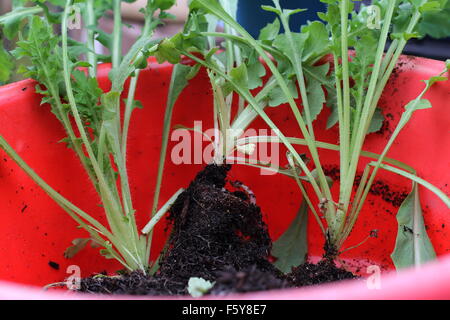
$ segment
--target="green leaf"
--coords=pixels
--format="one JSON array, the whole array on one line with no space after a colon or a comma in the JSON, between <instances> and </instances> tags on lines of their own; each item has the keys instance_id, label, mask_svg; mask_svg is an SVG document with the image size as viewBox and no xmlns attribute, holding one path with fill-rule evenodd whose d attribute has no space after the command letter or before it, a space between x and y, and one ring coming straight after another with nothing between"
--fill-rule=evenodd
<instances>
[{"instance_id":1,"label":"green leaf","mask_svg":"<svg viewBox=\"0 0 450 320\"><path fill-rule=\"evenodd\" d=\"M195 67L191 67L186 65L178 64L174 66L172 73L173 72L169 90L168 101L167 105L172 109L176 101L181 93L188 84L188 80L192 77L192 70L199 70Z\"/></svg>"},{"instance_id":2,"label":"green leaf","mask_svg":"<svg viewBox=\"0 0 450 320\"><path fill-rule=\"evenodd\" d=\"M264 11L271 12L272 12L278 15L281 15L282 13L281 11L274 7L266 5L262 5L261 7Z\"/></svg>"},{"instance_id":3,"label":"green leaf","mask_svg":"<svg viewBox=\"0 0 450 320\"><path fill-rule=\"evenodd\" d=\"M424 263L435 259L436 255L435 251L426 231L425 225L422 213L422 209L420 203L418 188L416 183L414 183L412 191L403 202L397 214L398 230L395 248L391 255L391 257L397 270L413 266L417 267Z\"/></svg>"},{"instance_id":4,"label":"green leaf","mask_svg":"<svg viewBox=\"0 0 450 320\"><path fill-rule=\"evenodd\" d=\"M287 17L291 17L289 16L302 12L307 11L307 9L297 8L299 9L285 9L283 10L283 14L287 16Z\"/></svg>"},{"instance_id":5,"label":"green leaf","mask_svg":"<svg viewBox=\"0 0 450 320\"><path fill-rule=\"evenodd\" d=\"M301 57L305 47L305 43L308 37L308 34L298 33L291 33L294 43L295 49L291 47L289 40L286 34L281 34L277 36L273 43L273 46L278 49L282 52L288 57L293 65L295 61L295 53L293 50L296 50Z\"/></svg>"},{"instance_id":6,"label":"green leaf","mask_svg":"<svg viewBox=\"0 0 450 320\"><path fill-rule=\"evenodd\" d=\"M148 1L149 5L154 9L156 10L157 9L166 10L172 7L176 2L176 0L155 0L151 1Z\"/></svg>"},{"instance_id":7,"label":"green leaf","mask_svg":"<svg viewBox=\"0 0 450 320\"><path fill-rule=\"evenodd\" d=\"M402 115L398 125L400 127L402 127L408 123L411 118L413 113L417 110L426 109L433 107L429 101L430 100L422 99L417 99L410 101L405 107L405 111Z\"/></svg>"},{"instance_id":8,"label":"green leaf","mask_svg":"<svg viewBox=\"0 0 450 320\"><path fill-rule=\"evenodd\" d=\"M405 106L406 111L410 111L413 112L417 110L426 109L431 108L432 106L429 100L425 99L421 99L419 100L414 100L409 103Z\"/></svg>"},{"instance_id":9,"label":"green leaf","mask_svg":"<svg viewBox=\"0 0 450 320\"><path fill-rule=\"evenodd\" d=\"M233 68L230 72L230 76L236 83L239 87L245 88L249 89L249 80L247 68L245 64L241 64L240 66Z\"/></svg>"},{"instance_id":10,"label":"green leaf","mask_svg":"<svg viewBox=\"0 0 450 320\"><path fill-rule=\"evenodd\" d=\"M280 29L280 22L278 18L276 18L273 23L270 23L266 25L262 30L261 28L260 34L258 39L261 40L270 40L268 41L274 40L279 33Z\"/></svg>"},{"instance_id":11,"label":"green leaf","mask_svg":"<svg viewBox=\"0 0 450 320\"><path fill-rule=\"evenodd\" d=\"M327 30L326 26L322 23L317 20L302 28L302 33L304 33L308 36L305 42L305 47L303 51L303 55L302 60L305 61L313 57L317 57L318 55L323 53L330 45L329 37L329 33Z\"/></svg>"},{"instance_id":12,"label":"green leaf","mask_svg":"<svg viewBox=\"0 0 450 320\"><path fill-rule=\"evenodd\" d=\"M421 13L433 11L440 11L441 7L441 5L440 1L428 1L422 5L419 10Z\"/></svg>"},{"instance_id":13,"label":"green leaf","mask_svg":"<svg viewBox=\"0 0 450 320\"><path fill-rule=\"evenodd\" d=\"M288 102L288 99L284 93L280 86L277 85L276 87L271 90L268 94L268 105L271 107L276 107L280 105ZM287 84L292 96L294 99L298 98L298 92L296 84L294 81L291 80L287 82Z\"/></svg>"},{"instance_id":14,"label":"green leaf","mask_svg":"<svg viewBox=\"0 0 450 320\"><path fill-rule=\"evenodd\" d=\"M9 80L12 73L12 69L14 68L14 64L9 54L4 48L0 46L0 82L6 82Z\"/></svg>"},{"instance_id":15,"label":"green leaf","mask_svg":"<svg viewBox=\"0 0 450 320\"><path fill-rule=\"evenodd\" d=\"M155 51L155 56L158 62L158 63L162 63L166 61L173 64L177 64L180 60L180 55L175 45L171 40L165 39L158 46L158 48L156 52Z\"/></svg>"},{"instance_id":16,"label":"green leaf","mask_svg":"<svg viewBox=\"0 0 450 320\"><path fill-rule=\"evenodd\" d=\"M73 245L67 248L64 253L64 257L67 259L73 258L76 254L86 247L86 246L91 239L89 238L77 238L79 239L74 239L72 242Z\"/></svg>"},{"instance_id":17,"label":"green leaf","mask_svg":"<svg viewBox=\"0 0 450 320\"><path fill-rule=\"evenodd\" d=\"M248 86L250 90L260 87L263 84L262 77L266 75L266 70L264 66L258 61L254 61L256 62L248 66Z\"/></svg>"},{"instance_id":18,"label":"green leaf","mask_svg":"<svg viewBox=\"0 0 450 320\"><path fill-rule=\"evenodd\" d=\"M312 72L316 77L309 74L306 75L307 89L307 95L309 103L310 113L311 117L311 121L314 121L323 109L323 106L326 101L325 93L323 89L322 84L317 77L321 78L325 78L328 72L330 67L328 63L318 66L312 68Z\"/></svg>"},{"instance_id":19,"label":"green leaf","mask_svg":"<svg viewBox=\"0 0 450 320\"><path fill-rule=\"evenodd\" d=\"M308 207L306 201L303 201L296 216L289 227L273 244L272 255L277 258L276 262L274 264L278 269L285 273L289 273L293 267L296 267L304 262L308 250L307 243L307 217L308 219L307 211Z\"/></svg>"},{"instance_id":20,"label":"green leaf","mask_svg":"<svg viewBox=\"0 0 450 320\"><path fill-rule=\"evenodd\" d=\"M418 29L422 36L428 35L434 38L441 39L441 38L450 37L450 1L448 1L442 11L433 11L425 12L421 21L419 24Z\"/></svg>"},{"instance_id":21,"label":"green leaf","mask_svg":"<svg viewBox=\"0 0 450 320\"><path fill-rule=\"evenodd\" d=\"M25 18L42 12L42 8L37 6L33 7L23 7L19 6L21 7L16 7L11 11L0 17L0 25L3 29L3 32L8 39L11 40L16 37L17 33L21 30L20 26L20 22Z\"/></svg>"},{"instance_id":22,"label":"green leaf","mask_svg":"<svg viewBox=\"0 0 450 320\"><path fill-rule=\"evenodd\" d=\"M385 119L380 109L378 107L375 111L371 122L367 133L373 133L379 131L382 127L383 123Z\"/></svg>"}]
</instances>

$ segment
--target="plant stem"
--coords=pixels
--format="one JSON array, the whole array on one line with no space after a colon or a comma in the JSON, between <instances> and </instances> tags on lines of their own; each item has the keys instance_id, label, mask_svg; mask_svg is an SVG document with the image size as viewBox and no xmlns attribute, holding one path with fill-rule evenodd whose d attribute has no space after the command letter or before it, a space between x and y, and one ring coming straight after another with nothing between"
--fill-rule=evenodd
<instances>
[{"instance_id":1,"label":"plant stem","mask_svg":"<svg viewBox=\"0 0 450 320\"><path fill-rule=\"evenodd\" d=\"M131 78L128 93L125 109L124 116L122 135L121 142L122 156L126 164L127 145L128 135L131 116L133 109L134 100L138 81L140 73L140 69L135 71L135 76ZM153 12L150 14L146 14L145 22L144 27L142 31L141 37L150 37L151 31L151 26L153 19ZM142 53L139 53L138 59L142 58Z\"/></svg>"},{"instance_id":2,"label":"plant stem","mask_svg":"<svg viewBox=\"0 0 450 320\"><path fill-rule=\"evenodd\" d=\"M121 0L113 0L113 8L114 26L113 35L112 64L113 68L118 68L121 62L122 54L122 30L121 7Z\"/></svg>"},{"instance_id":3,"label":"plant stem","mask_svg":"<svg viewBox=\"0 0 450 320\"><path fill-rule=\"evenodd\" d=\"M347 212L349 206L351 193L356 173L357 165L359 161L360 153L366 134L366 123L370 123L371 118L369 113L371 104L372 105L382 61L385 46L391 22L397 0L395 0L390 2L385 16L377 50L376 57L364 105L361 116L362 120L356 132L355 144L353 146L348 169L346 176L341 181L341 187L342 191L340 195L340 202L343 206L344 212ZM345 223L345 219L340 221L340 226L337 234L339 234Z\"/></svg>"},{"instance_id":4,"label":"plant stem","mask_svg":"<svg viewBox=\"0 0 450 320\"><path fill-rule=\"evenodd\" d=\"M175 202L178 197L184 190L185 189L181 188L161 207L161 209L156 212L156 213L141 231L143 234L147 234L151 231L152 231L154 227L163 216L170 208Z\"/></svg>"},{"instance_id":5,"label":"plant stem","mask_svg":"<svg viewBox=\"0 0 450 320\"><path fill-rule=\"evenodd\" d=\"M432 192L442 200L449 209L450 209L450 198L442 191L438 188L427 181L413 174L394 167L384 164L380 164L380 168L397 174L415 182L421 185L426 188ZM369 165L373 166L378 165L374 162L371 162Z\"/></svg>"},{"instance_id":6,"label":"plant stem","mask_svg":"<svg viewBox=\"0 0 450 320\"><path fill-rule=\"evenodd\" d=\"M87 28L87 45L89 50L87 56L88 61L91 66L89 69L89 75L94 79L97 75L97 55L95 51L95 32L92 28L96 27L96 19L94 9L94 0L86 0L86 10L87 24L89 28Z\"/></svg>"},{"instance_id":7,"label":"plant stem","mask_svg":"<svg viewBox=\"0 0 450 320\"><path fill-rule=\"evenodd\" d=\"M233 79L229 77L220 70L214 66L209 64L186 51L181 51L181 53L204 66L209 69L213 70L225 79L231 84L232 84L237 93L241 95L248 101L250 105L269 126L278 135L280 139L286 147L293 155L295 159L300 165L302 170L303 170L310 180L310 182L319 198L323 198L322 192L317 183L311 172L304 162L290 143L264 111L260 108L259 104L251 94L248 90L245 90L235 83ZM312 142L305 137L309 147ZM280 80L284 83L285 85L284 80ZM303 126L304 130L306 128ZM327 186L329 191L328 184Z\"/></svg>"},{"instance_id":8,"label":"plant stem","mask_svg":"<svg viewBox=\"0 0 450 320\"><path fill-rule=\"evenodd\" d=\"M305 199L319 226L325 238L327 234L325 228L323 224L308 195L298 175L294 161L291 155L289 156L288 157L288 161L290 165L292 173L293 176L296 182L300 189L304 199Z\"/></svg>"},{"instance_id":9,"label":"plant stem","mask_svg":"<svg viewBox=\"0 0 450 320\"><path fill-rule=\"evenodd\" d=\"M128 235L130 231L124 222L120 203L117 202L96 159L82 121L79 114L76 103L71 84L70 63L68 53L68 37L67 22L72 0L67 0L61 24L62 48L62 54L64 73L64 81L71 111L85 148L98 181L100 194L104 205L107 218L113 234L117 236L124 243L117 248L122 252L126 260L130 265L131 269L139 268L145 272L145 268L146 262L139 257L134 256L139 254L138 249L134 254L127 248L136 248L136 243L135 239L129 239Z\"/></svg>"},{"instance_id":10,"label":"plant stem","mask_svg":"<svg viewBox=\"0 0 450 320\"><path fill-rule=\"evenodd\" d=\"M342 90L342 123L340 120L339 125L343 129L340 130L341 160L341 177L345 180L348 165L350 148L350 88L349 67L348 44L348 12L349 0L342 0L340 5L341 21L341 34L342 82L343 83Z\"/></svg>"}]
</instances>

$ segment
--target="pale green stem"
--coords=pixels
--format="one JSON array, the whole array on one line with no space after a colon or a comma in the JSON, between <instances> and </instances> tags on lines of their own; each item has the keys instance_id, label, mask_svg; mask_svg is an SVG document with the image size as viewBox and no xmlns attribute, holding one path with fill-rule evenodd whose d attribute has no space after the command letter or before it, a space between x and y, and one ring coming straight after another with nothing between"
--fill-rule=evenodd
<instances>
[{"instance_id":1,"label":"pale green stem","mask_svg":"<svg viewBox=\"0 0 450 320\"><path fill-rule=\"evenodd\" d=\"M86 7L87 25L91 28L87 28L87 44L89 51L87 54L88 61L91 66L89 69L89 75L94 79L97 75L97 55L95 51L95 31L91 27L96 27L96 19L94 9L94 0L86 0Z\"/></svg>"},{"instance_id":2,"label":"pale green stem","mask_svg":"<svg viewBox=\"0 0 450 320\"><path fill-rule=\"evenodd\" d=\"M248 90L244 90L237 85L234 81L220 70L189 53L185 51L181 52L188 57L206 67L213 70L227 80L231 84L232 84L238 94L242 95L250 105L269 126L279 137L282 142L286 147L292 154L297 162L300 164L301 168L309 178L314 190L319 198L323 198L322 193L310 170L309 169L293 147L289 141L287 141L285 136L280 132L278 128L262 109L260 108L259 104L251 94ZM308 139L304 139L308 142L308 146L310 145L310 141Z\"/></svg>"},{"instance_id":3,"label":"pale green stem","mask_svg":"<svg viewBox=\"0 0 450 320\"><path fill-rule=\"evenodd\" d=\"M121 240L125 244L120 247L128 256L127 263L131 262L138 267L144 270L144 265L126 248L135 246L129 242L133 242L133 239L127 239L128 230L124 229L126 226L123 222L123 218L120 204L117 203L115 198L107 183L104 175L101 171L92 149L90 142L77 108L75 97L74 98L71 82L71 76L69 68L70 62L68 56L68 46L67 23L70 7L72 0L67 0L61 26L62 40L62 53L64 72L64 80L70 107L76 124L85 147L98 180L100 192L110 226L114 234L118 236L122 235Z\"/></svg>"},{"instance_id":4,"label":"pale green stem","mask_svg":"<svg viewBox=\"0 0 450 320\"><path fill-rule=\"evenodd\" d=\"M127 145L128 135L131 116L133 109L134 100L138 81L140 73L140 69L135 71L135 77L131 78L129 87L127 100L125 108L124 117L122 136L121 142L122 156L126 164ZM141 37L150 37L151 29L151 24L153 20L153 12L147 16L145 22ZM143 56L141 51L138 56L137 60Z\"/></svg>"},{"instance_id":5,"label":"pale green stem","mask_svg":"<svg viewBox=\"0 0 450 320\"><path fill-rule=\"evenodd\" d=\"M249 45L255 48L255 49L267 65L278 82L283 92L286 96L290 107L298 123L304 137L308 142L308 147L310 151L312 159L318 170L320 182L324 189L323 191L328 200L332 200L332 196L324 174L322 168L316 146L315 146L314 141L310 136L303 119L284 79L272 61L259 44L248 32L237 23L235 22L233 18L212 6L205 0L198 0L199 3L210 10L212 14L216 15L226 23L229 24L239 33L245 38ZM315 192L322 198L322 190L319 188L314 188ZM310 174L310 172L305 164L305 173ZM331 215L334 215L334 208L331 206ZM252 105L252 107L260 109L258 105ZM292 147L286 140L288 149ZM292 151L295 156L296 150L292 149ZM297 155L296 157L301 161L300 157ZM313 180L313 185L316 183ZM271 122L268 118L267 120Z\"/></svg>"},{"instance_id":6,"label":"pale green stem","mask_svg":"<svg viewBox=\"0 0 450 320\"><path fill-rule=\"evenodd\" d=\"M145 226L141 231L143 234L147 234L151 231L152 231L154 227L175 202L180 194L186 189L180 188L161 208L161 209L157 211L155 215L153 215L151 219Z\"/></svg>"},{"instance_id":7,"label":"pale green stem","mask_svg":"<svg viewBox=\"0 0 450 320\"><path fill-rule=\"evenodd\" d=\"M366 124L370 115L369 111L372 104L376 89L378 77L380 72L384 50L390 27L395 7L397 1L390 2L385 16L377 50L376 57L364 105L361 116L361 123L357 129L355 141L352 154L350 158L349 167L348 171L344 179L341 179L341 188L342 190L339 202L343 204L344 212L347 212L349 206L351 193L361 150L366 134ZM346 220L344 219L340 222L341 226L339 231L341 231Z\"/></svg>"},{"instance_id":8,"label":"pale green stem","mask_svg":"<svg viewBox=\"0 0 450 320\"><path fill-rule=\"evenodd\" d=\"M113 0L113 14L114 28L113 33L112 64L113 68L118 68L121 62L122 56L122 30L121 7L121 0Z\"/></svg>"},{"instance_id":9,"label":"pale green stem","mask_svg":"<svg viewBox=\"0 0 450 320\"><path fill-rule=\"evenodd\" d=\"M294 161L292 157L293 156L288 156L288 160L291 168L292 174L296 182L300 189L304 199L305 199L319 226L325 238L327 236L326 231L323 224L308 195L303 185L303 184L298 175Z\"/></svg>"}]
</instances>

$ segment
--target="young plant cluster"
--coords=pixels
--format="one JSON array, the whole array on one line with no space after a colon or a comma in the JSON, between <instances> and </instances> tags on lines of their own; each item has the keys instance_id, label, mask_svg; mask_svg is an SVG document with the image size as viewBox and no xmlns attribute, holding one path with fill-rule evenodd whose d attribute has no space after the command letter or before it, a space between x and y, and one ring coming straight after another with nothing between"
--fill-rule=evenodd
<instances>
[{"instance_id":1,"label":"young plant cluster","mask_svg":"<svg viewBox=\"0 0 450 320\"><path fill-rule=\"evenodd\" d=\"M10 40L17 39L16 48L11 52L18 64L17 69L27 77L37 80L36 92L43 96L42 103L49 103L53 113L61 123L67 135L63 142L76 153L93 186L100 197L108 225L104 225L62 196L35 173L11 147L4 138L0 136L0 145L33 179L53 199L88 232L90 238L74 240L75 248L69 248L67 255L77 251L90 240L103 248L101 252L105 257L117 259L126 269L148 272L151 237L141 233L137 226L126 166L127 138L132 110L142 105L134 99L140 69L146 67L150 48L157 43L150 38L162 19L171 18L165 11L174 5L175 0L152 0L141 10L145 17L145 24L141 35L126 54L122 56L122 40L121 1L91 0L82 1L62 0L47 1L15 1L13 10L1 18L0 22ZM82 14L86 44L79 43L68 37L68 24L79 10ZM112 62L110 77L112 85L108 92L102 92L97 81L97 65L101 62ZM98 20L109 11L113 12L114 29L111 35L98 28ZM111 53L106 56L97 53L94 45L96 41L104 46ZM126 95L124 116L122 118L120 107L122 94ZM124 83L131 76L128 92L124 92ZM59 9L51 11L50 4ZM30 2L34 3L32 7L25 6Z\"/></svg>"},{"instance_id":2,"label":"young plant cluster","mask_svg":"<svg viewBox=\"0 0 450 320\"><path fill-rule=\"evenodd\" d=\"M262 6L263 10L274 13L275 20L262 29L258 39L254 39L236 20L236 1L195 0L190 3L191 12L189 19L183 32L159 44L157 54L160 61L179 62L183 55L207 69L214 95L214 120L220 134L213 139L216 152L215 163L221 165L237 147L242 151L252 150L255 143L280 142L286 147L289 169L279 168L278 172L292 177L296 180L304 200L300 215L305 215L308 208L312 212L326 240L327 258L333 259L346 250L343 246L354 226L379 169L390 171L410 179L413 184L412 193L401 206L398 217L413 216L414 234L419 239L407 253L402 248L401 231L392 258L397 266L419 264L434 257L434 251L425 231L418 200L417 184L432 190L449 207L450 203L447 195L416 175L414 169L386 156L398 135L417 110L431 108L430 102L422 97L435 82L447 80L446 74L450 65L449 60L441 73L425 81L425 87L418 97L405 106L401 119L380 155L366 152L362 148L367 134L380 130L383 119L378 103L386 85L409 39L420 37L422 17L439 14L445 9L446 1L415 1L387 0L373 1L371 6L362 5L356 12L352 1L321 0L327 4L327 12L317 14L321 21L308 22L299 32L291 31L289 21L293 14L301 14L303 9L290 10L282 8L278 0L273 0L273 6ZM297 137L285 136L282 129L276 126L266 112L266 107L276 107L288 103L298 125L299 133ZM338 151L340 162L339 198L332 197L330 178L326 174L318 151L322 148ZM332 109L327 124L328 128L339 125L339 146L316 140L313 123L325 105ZM290 228L274 247L274 254L279 258L277 264L287 271L302 261L302 253L293 257L286 253L286 241L293 241L290 234L300 234L296 228ZM256 117L260 117L277 133L277 137L261 136L238 138ZM367 164L355 192L357 169L362 157L368 157L375 160ZM296 150L295 145L307 146L309 153L308 158ZM373 25L374 6L380 14L379 27ZM216 19L224 22L224 32L216 32ZM238 109L232 120L233 98L239 99ZM248 159L246 164L261 167L265 165ZM306 183L312 187L314 195L307 193ZM306 251L306 244L297 243L298 247ZM217 44L224 38L220 52ZM324 56L333 62L324 62ZM323 213L325 222L320 218Z\"/></svg>"}]
</instances>

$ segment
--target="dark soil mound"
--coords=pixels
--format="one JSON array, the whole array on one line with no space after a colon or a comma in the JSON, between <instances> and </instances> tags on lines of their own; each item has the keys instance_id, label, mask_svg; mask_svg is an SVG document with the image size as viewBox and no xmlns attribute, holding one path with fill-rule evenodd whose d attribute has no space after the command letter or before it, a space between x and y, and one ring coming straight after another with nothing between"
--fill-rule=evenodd
<instances>
[{"instance_id":1,"label":"dark soil mound","mask_svg":"<svg viewBox=\"0 0 450 320\"><path fill-rule=\"evenodd\" d=\"M164 282L155 277L150 277L139 270L133 272L114 276L98 275L81 280L80 287L80 292L90 293L105 294L132 295L164 295L169 293L164 287Z\"/></svg>"},{"instance_id":2,"label":"dark soil mound","mask_svg":"<svg viewBox=\"0 0 450 320\"><path fill-rule=\"evenodd\" d=\"M237 189L232 191L225 188L227 176L230 166L207 165L196 177L189 186L178 198L170 210L168 219L172 227L166 250L161 257L158 272L153 276L144 275L141 271L110 277L99 275L82 280L80 291L92 293L148 295L188 295L187 286L190 277L198 277L216 283L209 293L219 295L311 285L320 283L354 278L353 274L337 267L326 259L316 265L306 263L294 269L292 273L286 276L281 274L269 261L272 243L266 225L263 220L260 208L253 203L253 195L239 182L230 184Z\"/></svg>"},{"instance_id":3,"label":"dark soil mound","mask_svg":"<svg viewBox=\"0 0 450 320\"><path fill-rule=\"evenodd\" d=\"M246 197L242 191L232 192L225 189L226 179L230 167L210 165L199 173L186 191L180 195L170 211L169 220L174 224L169 241L169 249L162 259L160 265L160 270L158 275L170 280L168 287L179 294L186 294L186 285L190 277L200 277L206 280L215 281L219 272L229 268L239 271L252 267L261 271L276 273L275 269L268 260L271 247L271 240L268 233L267 226L263 221L260 208L250 202L250 198Z\"/></svg>"},{"instance_id":4,"label":"dark soil mound","mask_svg":"<svg viewBox=\"0 0 450 320\"><path fill-rule=\"evenodd\" d=\"M291 273L287 277L291 285L295 287L299 287L326 283L349 279L353 279L358 278L350 272L338 267L332 262L328 260L324 259L317 264L305 263L293 269Z\"/></svg>"},{"instance_id":5,"label":"dark soil mound","mask_svg":"<svg viewBox=\"0 0 450 320\"><path fill-rule=\"evenodd\" d=\"M290 287L290 285L287 280L283 280L271 273L262 271L253 266L240 271L231 268L218 273L218 277L216 278L214 287L211 289L210 294L217 295L224 295L232 293L242 293L278 289Z\"/></svg>"}]
</instances>

